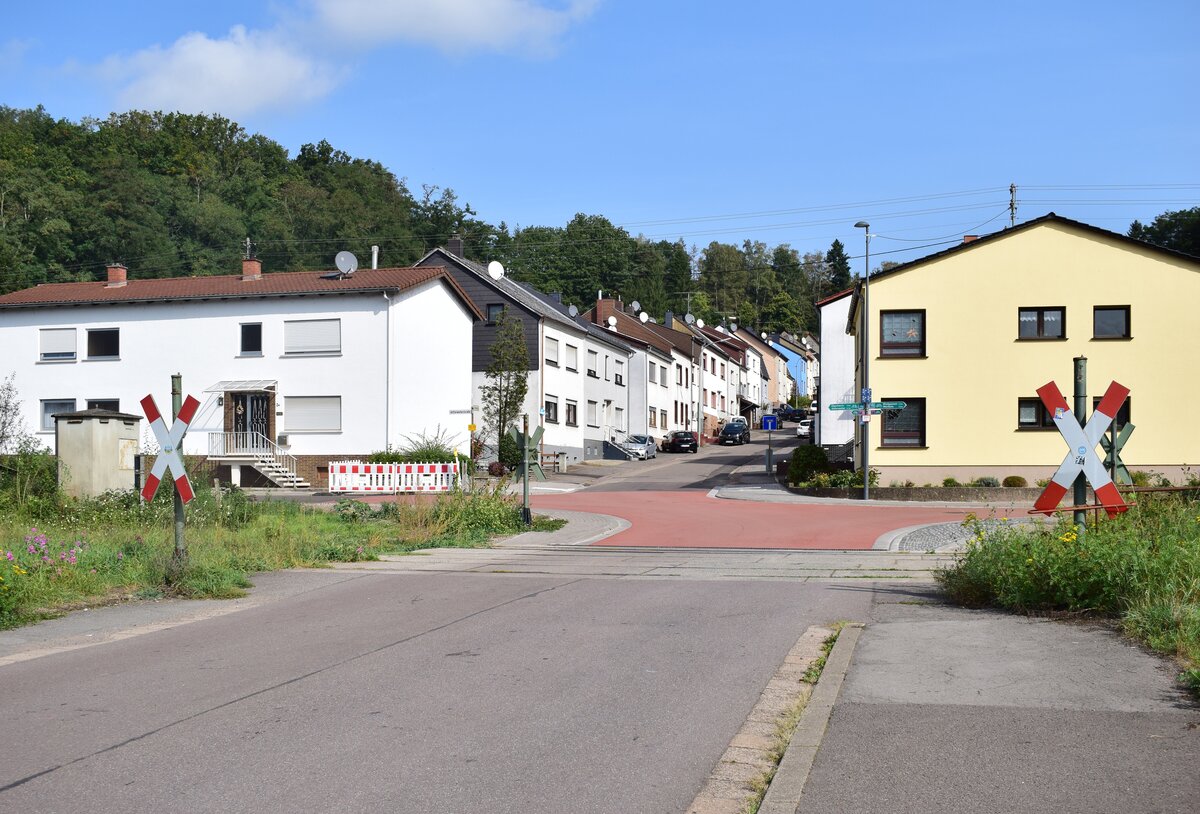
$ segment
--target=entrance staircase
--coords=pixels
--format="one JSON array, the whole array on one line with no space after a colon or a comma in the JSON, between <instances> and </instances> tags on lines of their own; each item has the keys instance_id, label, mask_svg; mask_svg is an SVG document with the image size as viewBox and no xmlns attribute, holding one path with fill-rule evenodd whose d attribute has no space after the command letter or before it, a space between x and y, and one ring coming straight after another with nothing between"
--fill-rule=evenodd
<instances>
[{"instance_id":1,"label":"entrance staircase","mask_svg":"<svg viewBox=\"0 0 1200 814\"><path fill-rule=\"evenodd\" d=\"M310 484L297 473L297 458L283 450L263 434L256 432L209 432L209 459L225 463L250 465L277 486L284 488L310 488Z\"/></svg>"}]
</instances>

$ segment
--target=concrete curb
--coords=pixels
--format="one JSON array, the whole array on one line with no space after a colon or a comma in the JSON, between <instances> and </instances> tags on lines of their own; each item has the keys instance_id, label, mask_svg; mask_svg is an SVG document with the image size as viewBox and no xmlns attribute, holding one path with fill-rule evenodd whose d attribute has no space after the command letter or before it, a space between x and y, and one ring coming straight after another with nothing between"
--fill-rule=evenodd
<instances>
[{"instance_id":1,"label":"concrete curb","mask_svg":"<svg viewBox=\"0 0 1200 814\"><path fill-rule=\"evenodd\" d=\"M508 548L512 547L531 548L574 546L585 546L607 538L626 530L632 525L628 520L607 514L560 509L537 509L535 513L549 517L565 519L568 523L563 528L553 532L537 531L528 531L506 538L494 540L492 544L494 548Z\"/></svg>"},{"instance_id":2,"label":"concrete curb","mask_svg":"<svg viewBox=\"0 0 1200 814\"><path fill-rule=\"evenodd\" d=\"M828 722L850 665L853 653L862 629L862 624L848 624L842 630L801 717L759 810L760 814L798 814L801 810L801 796L827 727Z\"/></svg>"}]
</instances>

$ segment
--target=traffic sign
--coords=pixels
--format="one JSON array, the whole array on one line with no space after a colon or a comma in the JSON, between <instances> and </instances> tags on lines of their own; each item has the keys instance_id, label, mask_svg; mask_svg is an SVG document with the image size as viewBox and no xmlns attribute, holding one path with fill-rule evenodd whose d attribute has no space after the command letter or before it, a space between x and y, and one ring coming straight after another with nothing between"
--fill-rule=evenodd
<instances>
[{"instance_id":1,"label":"traffic sign","mask_svg":"<svg viewBox=\"0 0 1200 814\"><path fill-rule=\"evenodd\" d=\"M853 410L857 411L862 409L861 403L837 403L829 405L829 410L842 411Z\"/></svg>"},{"instance_id":2,"label":"traffic sign","mask_svg":"<svg viewBox=\"0 0 1200 814\"><path fill-rule=\"evenodd\" d=\"M778 429L777 416L772 414L762 415L762 429L765 431L775 431Z\"/></svg>"},{"instance_id":3,"label":"traffic sign","mask_svg":"<svg viewBox=\"0 0 1200 814\"><path fill-rule=\"evenodd\" d=\"M1053 513L1079 474L1083 474L1091 485L1096 496L1111 518L1128 509L1095 449L1103 435L1129 394L1129 389L1114 381L1110 384L1104 396L1082 428L1056 384L1052 380L1037 391L1044 406L1055 415L1054 421L1070 450L1034 505L1034 510L1048 515Z\"/></svg>"},{"instance_id":4,"label":"traffic sign","mask_svg":"<svg viewBox=\"0 0 1200 814\"><path fill-rule=\"evenodd\" d=\"M891 401L887 402L873 402L869 405L872 410L900 410L906 408L906 402L900 401Z\"/></svg>"},{"instance_id":5,"label":"traffic sign","mask_svg":"<svg viewBox=\"0 0 1200 814\"><path fill-rule=\"evenodd\" d=\"M197 400L189 395L182 405L174 425L168 430L152 395L148 395L140 402L161 450L156 458L142 491L143 498L148 501L153 499L163 475L170 470L183 503L189 503L194 496L184 465L181 453L182 440L199 405Z\"/></svg>"}]
</instances>

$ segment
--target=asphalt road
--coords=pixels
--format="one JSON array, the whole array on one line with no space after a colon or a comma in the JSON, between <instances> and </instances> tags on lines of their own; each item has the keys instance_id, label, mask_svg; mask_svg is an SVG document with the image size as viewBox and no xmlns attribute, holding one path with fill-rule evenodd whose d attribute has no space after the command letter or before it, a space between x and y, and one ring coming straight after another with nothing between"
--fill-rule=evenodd
<instances>
[{"instance_id":1,"label":"asphalt road","mask_svg":"<svg viewBox=\"0 0 1200 814\"><path fill-rule=\"evenodd\" d=\"M866 586L765 581L654 580L461 574L363 574L321 571L296 574L302 589L264 605L154 633L0 667L0 718L5 757L0 763L0 812L284 811L493 812L681 812L690 803L789 648L810 624L866 617L873 592Z\"/></svg>"}]
</instances>

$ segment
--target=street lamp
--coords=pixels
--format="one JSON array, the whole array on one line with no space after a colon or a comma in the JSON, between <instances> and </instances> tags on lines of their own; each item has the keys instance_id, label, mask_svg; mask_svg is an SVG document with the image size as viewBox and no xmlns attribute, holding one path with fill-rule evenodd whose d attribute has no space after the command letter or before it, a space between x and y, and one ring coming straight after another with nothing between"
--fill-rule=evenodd
<instances>
[{"instance_id":1,"label":"street lamp","mask_svg":"<svg viewBox=\"0 0 1200 814\"><path fill-rule=\"evenodd\" d=\"M862 332L863 354L862 358L863 370L863 381L862 394L863 410L861 422L862 434L863 500L869 499L869 482L870 404L869 355L870 351L869 342L869 247L870 241L869 224L865 221L859 221L853 226L864 229L865 245L865 265L863 295L863 315Z\"/></svg>"}]
</instances>

